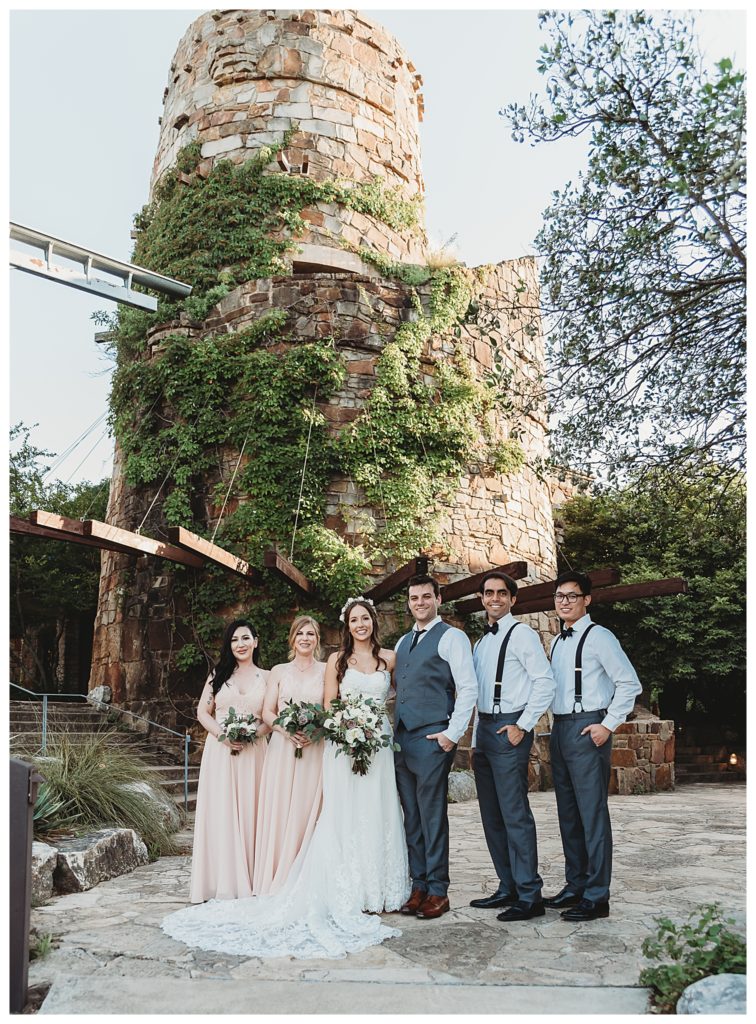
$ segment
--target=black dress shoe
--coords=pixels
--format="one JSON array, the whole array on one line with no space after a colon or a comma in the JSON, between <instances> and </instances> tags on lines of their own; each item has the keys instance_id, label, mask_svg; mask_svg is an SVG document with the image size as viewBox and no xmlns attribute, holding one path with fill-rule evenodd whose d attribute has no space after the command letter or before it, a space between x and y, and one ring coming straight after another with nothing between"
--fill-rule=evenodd
<instances>
[{"instance_id":1,"label":"black dress shoe","mask_svg":"<svg viewBox=\"0 0 756 1024\"><path fill-rule=\"evenodd\" d=\"M517 894L514 892L504 892L499 891L489 896L476 899L470 901L470 906L475 908L486 909L497 908L514 904L517 900Z\"/></svg>"},{"instance_id":2,"label":"black dress shoe","mask_svg":"<svg viewBox=\"0 0 756 1024\"><path fill-rule=\"evenodd\" d=\"M526 920L545 915L545 910L542 900L531 904L518 901L507 910L497 915L497 920L504 922Z\"/></svg>"},{"instance_id":3,"label":"black dress shoe","mask_svg":"<svg viewBox=\"0 0 756 1024\"><path fill-rule=\"evenodd\" d=\"M566 885L560 892L551 897L544 897L543 902L546 907L560 909L577 905L582 899L582 893L575 892Z\"/></svg>"},{"instance_id":4,"label":"black dress shoe","mask_svg":"<svg viewBox=\"0 0 756 1024\"><path fill-rule=\"evenodd\" d=\"M560 916L567 921L588 921L609 916L609 901L597 902L586 899L582 899L577 905L563 912Z\"/></svg>"}]
</instances>

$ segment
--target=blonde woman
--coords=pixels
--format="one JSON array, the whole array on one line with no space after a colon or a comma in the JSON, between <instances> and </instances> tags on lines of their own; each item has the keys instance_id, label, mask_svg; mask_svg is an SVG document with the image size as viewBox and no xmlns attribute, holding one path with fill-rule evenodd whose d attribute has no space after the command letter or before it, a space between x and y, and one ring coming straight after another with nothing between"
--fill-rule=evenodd
<instances>
[{"instance_id":1,"label":"blonde woman","mask_svg":"<svg viewBox=\"0 0 756 1024\"><path fill-rule=\"evenodd\" d=\"M323 704L325 664L317 660L320 653L320 630L317 622L309 616L299 616L293 621L289 635L290 656L287 663L274 666L270 673L262 715L264 723L273 729L261 779L256 829L253 892L258 895L275 892L282 887L298 854L309 844L321 808L323 745L310 743L303 733L291 734L274 723L284 706L292 702ZM295 757L297 748L301 749L301 757Z\"/></svg>"}]
</instances>

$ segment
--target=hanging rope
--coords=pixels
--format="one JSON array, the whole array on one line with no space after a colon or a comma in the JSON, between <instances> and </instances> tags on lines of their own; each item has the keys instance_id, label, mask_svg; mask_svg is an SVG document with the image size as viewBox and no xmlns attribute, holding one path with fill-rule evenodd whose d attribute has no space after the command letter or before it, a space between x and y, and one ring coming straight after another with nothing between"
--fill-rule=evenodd
<instances>
[{"instance_id":1,"label":"hanging rope","mask_svg":"<svg viewBox=\"0 0 756 1024\"><path fill-rule=\"evenodd\" d=\"M87 508L80 517L80 521L86 520L91 509L98 498L106 486L109 486L110 482L110 478L106 477L90 502ZM107 460L103 460L101 467L101 472L104 468Z\"/></svg>"},{"instance_id":2,"label":"hanging rope","mask_svg":"<svg viewBox=\"0 0 756 1024\"><path fill-rule=\"evenodd\" d=\"M232 475L216 525L211 538L211 543L214 543L217 531L222 520L225 509L237 472L239 468L249 435L249 430L246 435L235 467Z\"/></svg>"},{"instance_id":3,"label":"hanging rope","mask_svg":"<svg viewBox=\"0 0 756 1024\"><path fill-rule=\"evenodd\" d=\"M159 487L148 509L139 525L135 531L139 535L143 526L158 498L165 484L169 478L178 460L180 453L180 446L175 458Z\"/></svg>"},{"instance_id":4,"label":"hanging rope","mask_svg":"<svg viewBox=\"0 0 756 1024\"><path fill-rule=\"evenodd\" d=\"M42 477L43 481L60 466L76 449L102 421L107 416L107 411L98 416L92 424L61 453Z\"/></svg>"},{"instance_id":5,"label":"hanging rope","mask_svg":"<svg viewBox=\"0 0 756 1024\"><path fill-rule=\"evenodd\" d=\"M71 473L67 479L63 481L64 485L69 483L72 478L84 463L99 445L106 436L108 432L107 426L95 443Z\"/></svg>"},{"instance_id":6,"label":"hanging rope","mask_svg":"<svg viewBox=\"0 0 756 1024\"><path fill-rule=\"evenodd\" d=\"M318 388L316 386L313 395L312 407L310 417L310 423L307 437L306 448L301 477L300 488L290 549L289 558L290 562L293 558L294 546L300 512L302 501L306 468L309 454L312 430L314 421L316 397Z\"/></svg>"}]
</instances>

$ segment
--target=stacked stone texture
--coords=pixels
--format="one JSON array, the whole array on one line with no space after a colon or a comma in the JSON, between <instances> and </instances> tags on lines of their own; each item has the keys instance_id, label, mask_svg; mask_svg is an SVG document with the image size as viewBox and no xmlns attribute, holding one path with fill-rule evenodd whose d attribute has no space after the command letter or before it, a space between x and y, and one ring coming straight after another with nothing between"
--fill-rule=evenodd
<instances>
[{"instance_id":1,"label":"stacked stone texture","mask_svg":"<svg viewBox=\"0 0 756 1024\"><path fill-rule=\"evenodd\" d=\"M297 128L289 149L271 164L271 171L307 175L318 180L342 178L365 183L377 176L408 200L423 196L418 122L422 115L421 78L395 39L374 22L353 11L230 10L212 12L197 19L182 38L171 66L171 79L165 93L160 136L152 177L152 187L176 162L179 152L190 143L200 144L202 160L197 172L207 174L218 158L241 164L263 146L280 142L285 131ZM305 244L332 246L340 239L353 246L369 246L395 259L421 262L426 254L424 233L398 232L363 214L320 204L303 211L310 228L300 240Z\"/></svg>"}]
</instances>

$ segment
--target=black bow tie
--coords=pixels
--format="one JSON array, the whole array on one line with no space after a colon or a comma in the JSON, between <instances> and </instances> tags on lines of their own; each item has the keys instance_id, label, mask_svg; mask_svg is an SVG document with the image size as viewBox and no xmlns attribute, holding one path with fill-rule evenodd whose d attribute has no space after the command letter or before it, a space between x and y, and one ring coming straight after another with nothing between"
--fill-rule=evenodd
<instances>
[{"instance_id":1,"label":"black bow tie","mask_svg":"<svg viewBox=\"0 0 756 1024\"><path fill-rule=\"evenodd\" d=\"M495 635L498 631L499 625L498 621L491 624L488 623L484 624L483 635L490 633Z\"/></svg>"},{"instance_id":2,"label":"black bow tie","mask_svg":"<svg viewBox=\"0 0 756 1024\"><path fill-rule=\"evenodd\" d=\"M572 636L575 632L573 627L568 627L566 628L562 627L560 634L563 640L568 637Z\"/></svg>"}]
</instances>

